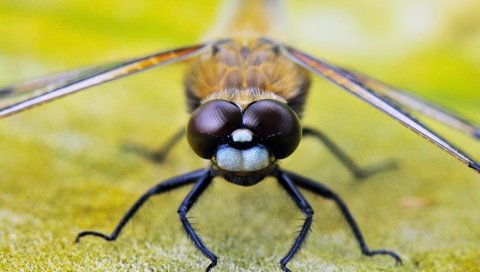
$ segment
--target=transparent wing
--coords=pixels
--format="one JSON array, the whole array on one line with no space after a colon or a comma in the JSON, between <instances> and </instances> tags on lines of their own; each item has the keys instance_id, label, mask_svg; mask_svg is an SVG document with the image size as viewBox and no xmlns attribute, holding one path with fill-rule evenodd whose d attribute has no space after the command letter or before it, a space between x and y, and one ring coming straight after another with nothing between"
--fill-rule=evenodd
<instances>
[{"instance_id":1,"label":"transparent wing","mask_svg":"<svg viewBox=\"0 0 480 272\"><path fill-rule=\"evenodd\" d=\"M404 111L390 100L383 97L367 87L360 82L353 76L341 69L293 48L286 46L284 48L286 54L291 60L337 85L366 102L387 114L415 132L430 141L473 169L480 173L480 165L465 153L438 135L420 122L416 120Z\"/></svg>"},{"instance_id":2,"label":"transparent wing","mask_svg":"<svg viewBox=\"0 0 480 272\"><path fill-rule=\"evenodd\" d=\"M460 131L477 139L480 139L480 127L452 112L430 102L418 96L399 89L358 72L348 69L342 68L343 72L347 73L358 81L364 86L380 94L385 97L394 101L402 106L421 113L438 121L450 127Z\"/></svg>"},{"instance_id":3,"label":"transparent wing","mask_svg":"<svg viewBox=\"0 0 480 272\"><path fill-rule=\"evenodd\" d=\"M181 61L195 56L201 53L208 46L203 44L166 51L126 61L122 61L98 66L69 71L17 84L0 89L0 118L6 117L39 105L57 98L68 95L87 88L130 75L155 67Z\"/></svg>"}]
</instances>

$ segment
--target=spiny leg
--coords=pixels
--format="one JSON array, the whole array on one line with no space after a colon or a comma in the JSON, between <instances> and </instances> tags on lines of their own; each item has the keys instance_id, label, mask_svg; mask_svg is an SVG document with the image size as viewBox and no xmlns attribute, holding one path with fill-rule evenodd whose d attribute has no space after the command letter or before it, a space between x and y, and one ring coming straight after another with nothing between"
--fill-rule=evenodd
<instances>
[{"instance_id":1,"label":"spiny leg","mask_svg":"<svg viewBox=\"0 0 480 272\"><path fill-rule=\"evenodd\" d=\"M308 127L304 127L301 133L305 136L312 136L321 141L334 156L344 165L355 178L360 179L364 179L376 174L382 172L394 169L398 166L393 161L389 161L379 164L375 165L371 167L363 168L357 165L353 159L343 150L322 132L318 130Z\"/></svg>"},{"instance_id":2,"label":"spiny leg","mask_svg":"<svg viewBox=\"0 0 480 272\"><path fill-rule=\"evenodd\" d=\"M197 248L208 258L209 258L211 262L206 269L207 272L211 270L217 263L217 258L203 243L200 238L196 233L188 219L187 214L192 207L211 182L214 176L210 173L201 178L195 185L193 188L183 201L178 209L178 213L183 226L189 237Z\"/></svg>"},{"instance_id":3,"label":"spiny leg","mask_svg":"<svg viewBox=\"0 0 480 272\"><path fill-rule=\"evenodd\" d=\"M360 247L362 254L367 256L382 255L387 255L391 257L395 260L397 264L402 264L402 260L395 252L388 250L381 249L379 250L373 250L369 249L361 232L355 220L350 212L348 208L341 198L328 188L321 184L287 171L284 171L284 178L288 180L299 186L325 198L333 200L336 204L349 225Z\"/></svg>"},{"instance_id":4,"label":"spiny leg","mask_svg":"<svg viewBox=\"0 0 480 272\"><path fill-rule=\"evenodd\" d=\"M134 153L154 163L161 164L171 150L180 140L185 134L185 129L181 127L174 135L170 137L170 139L159 148L155 150L151 150L143 145L129 142L125 143L123 147L124 150Z\"/></svg>"},{"instance_id":5,"label":"spiny leg","mask_svg":"<svg viewBox=\"0 0 480 272\"><path fill-rule=\"evenodd\" d=\"M188 184L193 183L202 177L207 176L209 171L202 169L169 179L156 185L149 190L136 201L122 218L113 231L110 235L94 231L84 231L79 233L76 238L74 242L78 243L82 237L87 236L94 236L102 238L107 241L114 241L118 236L126 224L135 214L139 209L151 196L173 190Z\"/></svg>"},{"instance_id":6,"label":"spiny leg","mask_svg":"<svg viewBox=\"0 0 480 272\"><path fill-rule=\"evenodd\" d=\"M299 250L307 235L310 229L313 215L313 211L307 201L304 197L298 190L289 178L281 170L277 169L277 171L275 175L279 182L282 186L287 192L305 216L305 220L299 233L294 243L287 254L281 261L280 263L283 271L290 271L286 266L287 264L294 256Z\"/></svg>"}]
</instances>

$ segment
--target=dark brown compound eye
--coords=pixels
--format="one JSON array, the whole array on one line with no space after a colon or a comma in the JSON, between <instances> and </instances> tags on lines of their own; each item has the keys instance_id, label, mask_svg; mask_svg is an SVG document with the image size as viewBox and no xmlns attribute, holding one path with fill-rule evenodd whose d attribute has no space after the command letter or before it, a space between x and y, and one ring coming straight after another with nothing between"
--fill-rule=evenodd
<instances>
[{"instance_id":1,"label":"dark brown compound eye","mask_svg":"<svg viewBox=\"0 0 480 272\"><path fill-rule=\"evenodd\" d=\"M236 129L240 127L242 122L242 116L240 108L230 102L223 100L211 100L199 106L192 114L188 123L187 130L187 139L194 152L201 157L209 160L221 142L222 138L228 135Z\"/></svg>"},{"instance_id":2,"label":"dark brown compound eye","mask_svg":"<svg viewBox=\"0 0 480 272\"><path fill-rule=\"evenodd\" d=\"M293 153L299 144L301 139L301 127L299 119L295 112L289 108L286 104L275 100L260 100L248 106L243 115L243 121L244 125L260 138L260 142L270 149L277 159L281 159L286 157Z\"/></svg>"}]
</instances>

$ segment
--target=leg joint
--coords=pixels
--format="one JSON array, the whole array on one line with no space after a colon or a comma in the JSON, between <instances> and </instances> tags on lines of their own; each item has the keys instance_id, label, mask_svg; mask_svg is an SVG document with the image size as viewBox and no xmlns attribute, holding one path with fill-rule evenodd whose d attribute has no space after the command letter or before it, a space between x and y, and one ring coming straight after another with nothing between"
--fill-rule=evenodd
<instances>
[{"instance_id":1,"label":"leg joint","mask_svg":"<svg viewBox=\"0 0 480 272\"><path fill-rule=\"evenodd\" d=\"M182 206L183 207L179 207L177 211L178 215L179 214L181 218L186 216L187 212L187 208Z\"/></svg>"},{"instance_id":2,"label":"leg joint","mask_svg":"<svg viewBox=\"0 0 480 272\"><path fill-rule=\"evenodd\" d=\"M307 219L311 219L313 217L314 213L313 209L310 207L308 207L303 210L303 211Z\"/></svg>"}]
</instances>

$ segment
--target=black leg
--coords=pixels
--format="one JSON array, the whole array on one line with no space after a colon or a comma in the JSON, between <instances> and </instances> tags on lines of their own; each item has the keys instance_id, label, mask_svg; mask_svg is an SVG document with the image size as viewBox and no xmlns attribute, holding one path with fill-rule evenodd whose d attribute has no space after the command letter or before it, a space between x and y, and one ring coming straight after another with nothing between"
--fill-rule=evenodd
<instances>
[{"instance_id":1,"label":"black leg","mask_svg":"<svg viewBox=\"0 0 480 272\"><path fill-rule=\"evenodd\" d=\"M288 176L285 175L281 170L277 170L275 175L279 182L282 186L287 192L305 216L305 220L299 233L294 243L285 257L281 260L280 264L283 271L291 271L286 267L287 263L291 260L301 247L310 229L313 215L313 211L307 201L304 197L298 190Z\"/></svg>"},{"instance_id":2,"label":"black leg","mask_svg":"<svg viewBox=\"0 0 480 272\"><path fill-rule=\"evenodd\" d=\"M361 232L355 220L351 214L348 208L341 198L328 188L321 184L297 175L291 172L284 171L284 177L289 178L294 184L299 186L323 197L334 201L340 210L342 214L348 223L360 247L362 254L367 256L382 255L387 255L391 257L395 260L397 264L402 264L401 258L394 252L389 250L379 249L381 250L370 250L367 245Z\"/></svg>"},{"instance_id":3,"label":"black leg","mask_svg":"<svg viewBox=\"0 0 480 272\"><path fill-rule=\"evenodd\" d=\"M149 190L136 201L123 217L117 225L112 233L109 235L94 231L84 231L79 233L76 238L74 242L78 243L82 237L87 236L96 236L108 241L114 241L118 236L126 224L135 214L139 209L150 197L154 195L163 193L180 187L189 184L196 182L199 179L206 176L209 176L209 170L202 169L179 176L175 177L163 182L156 185Z\"/></svg>"},{"instance_id":4,"label":"black leg","mask_svg":"<svg viewBox=\"0 0 480 272\"><path fill-rule=\"evenodd\" d=\"M217 258L203 243L198 235L197 235L187 217L187 214L191 208L195 203L211 182L214 176L210 173L202 177L195 185L191 191L186 197L183 201L178 209L178 213L181 221L185 230L190 238L194 244L211 262L206 269L207 272L211 270L217 263Z\"/></svg>"},{"instance_id":5,"label":"black leg","mask_svg":"<svg viewBox=\"0 0 480 272\"><path fill-rule=\"evenodd\" d=\"M169 140L156 150L151 150L141 145L134 143L128 143L124 144L123 149L129 152L134 153L150 161L158 164L162 163L170 151L179 141L185 134L185 130L186 129L182 128L175 133Z\"/></svg>"},{"instance_id":6,"label":"black leg","mask_svg":"<svg viewBox=\"0 0 480 272\"><path fill-rule=\"evenodd\" d=\"M390 161L372 166L373 167L363 168L359 167L350 156L349 156L337 145L323 133L318 130L309 127L305 127L302 131L304 136L312 136L321 141L334 156L344 165L355 178L360 179L364 179L381 172L390 170L396 168L397 166L394 162Z\"/></svg>"}]
</instances>

